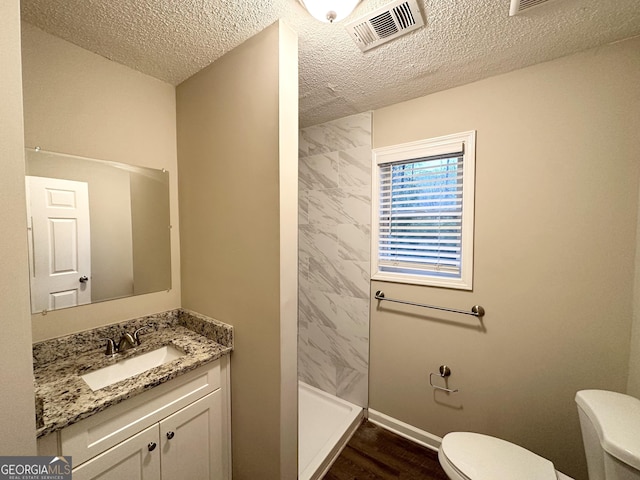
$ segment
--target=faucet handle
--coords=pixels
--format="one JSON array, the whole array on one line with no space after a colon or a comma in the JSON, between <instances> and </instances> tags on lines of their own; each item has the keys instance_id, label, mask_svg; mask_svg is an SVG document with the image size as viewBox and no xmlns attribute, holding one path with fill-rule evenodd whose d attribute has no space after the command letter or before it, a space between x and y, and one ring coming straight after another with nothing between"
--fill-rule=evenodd
<instances>
[{"instance_id":1,"label":"faucet handle","mask_svg":"<svg viewBox=\"0 0 640 480\"><path fill-rule=\"evenodd\" d=\"M115 355L116 351L116 346L114 340L110 338L103 338L100 340L106 340L106 346L105 355L110 356L111 356Z\"/></svg>"},{"instance_id":2,"label":"faucet handle","mask_svg":"<svg viewBox=\"0 0 640 480\"><path fill-rule=\"evenodd\" d=\"M139 328L134 331L133 337L137 345L141 345L141 341L139 335L141 331L146 330L146 329L151 327L150 323L146 325Z\"/></svg>"}]
</instances>

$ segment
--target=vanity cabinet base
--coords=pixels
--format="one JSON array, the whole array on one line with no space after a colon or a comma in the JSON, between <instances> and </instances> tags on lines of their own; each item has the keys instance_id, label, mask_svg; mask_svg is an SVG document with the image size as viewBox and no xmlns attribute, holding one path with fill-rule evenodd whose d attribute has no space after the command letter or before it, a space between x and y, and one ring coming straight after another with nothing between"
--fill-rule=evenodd
<instances>
[{"instance_id":1,"label":"vanity cabinet base","mask_svg":"<svg viewBox=\"0 0 640 480\"><path fill-rule=\"evenodd\" d=\"M210 480L223 478L222 458L221 393L217 390L168 417L159 423L150 427L88 461L73 470L73 480L123 480L169 480L173 479Z\"/></svg>"},{"instance_id":2,"label":"vanity cabinet base","mask_svg":"<svg viewBox=\"0 0 640 480\"><path fill-rule=\"evenodd\" d=\"M38 439L38 455L71 455L74 467L73 480L95 479L106 480L170 480L182 478L192 480L227 480L231 479L229 376L229 357L225 356L213 362L103 411L62 430Z\"/></svg>"}]
</instances>

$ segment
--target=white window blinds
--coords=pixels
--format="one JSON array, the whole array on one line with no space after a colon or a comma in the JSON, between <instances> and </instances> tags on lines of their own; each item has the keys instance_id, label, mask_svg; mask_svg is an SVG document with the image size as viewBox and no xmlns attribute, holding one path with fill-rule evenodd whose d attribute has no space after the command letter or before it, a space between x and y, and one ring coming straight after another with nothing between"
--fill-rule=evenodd
<instances>
[{"instance_id":1,"label":"white window blinds","mask_svg":"<svg viewBox=\"0 0 640 480\"><path fill-rule=\"evenodd\" d=\"M461 262L461 242L463 207L462 203L463 183L463 151L451 155L439 156L380 166L379 241L379 266L382 270L401 271L424 271L459 278Z\"/></svg>"},{"instance_id":2,"label":"white window blinds","mask_svg":"<svg viewBox=\"0 0 640 480\"><path fill-rule=\"evenodd\" d=\"M378 154L377 159L377 204L373 219L377 227L377 233L374 244L376 268L373 278L411 283L419 283L470 288L469 269L465 269L465 262L470 260L472 236L468 230L474 227L467 217L473 215L473 176L470 183L467 169L469 161L464 142L458 140L423 148L412 148L400 153ZM435 282L420 280L412 282L417 277L436 278ZM475 171L472 163L471 174Z\"/></svg>"}]
</instances>

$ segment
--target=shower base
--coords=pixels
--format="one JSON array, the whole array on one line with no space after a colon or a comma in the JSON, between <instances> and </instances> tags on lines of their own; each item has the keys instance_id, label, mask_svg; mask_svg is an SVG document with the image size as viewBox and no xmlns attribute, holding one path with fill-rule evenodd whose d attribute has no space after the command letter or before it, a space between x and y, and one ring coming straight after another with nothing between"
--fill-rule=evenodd
<instances>
[{"instance_id":1,"label":"shower base","mask_svg":"<svg viewBox=\"0 0 640 480\"><path fill-rule=\"evenodd\" d=\"M298 437L298 480L316 480L322 478L349 440L363 419L364 413L362 408L322 391L303 382L299 382Z\"/></svg>"}]
</instances>

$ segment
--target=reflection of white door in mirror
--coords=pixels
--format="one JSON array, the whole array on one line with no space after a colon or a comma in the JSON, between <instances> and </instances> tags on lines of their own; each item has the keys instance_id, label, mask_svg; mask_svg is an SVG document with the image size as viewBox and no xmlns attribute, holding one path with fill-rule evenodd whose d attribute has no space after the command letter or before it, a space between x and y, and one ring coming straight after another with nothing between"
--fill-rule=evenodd
<instances>
[{"instance_id":1,"label":"reflection of white door in mirror","mask_svg":"<svg viewBox=\"0 0 640 480\"><path fill-rule=\"evenodd\" d=\"M91 267L90 226L88 184L83 182L31 176L26 176L30 259L30 271L32 306L33 313L91 303Z\"/></svg>"}]
</instances>

